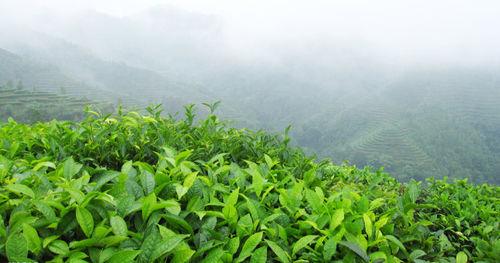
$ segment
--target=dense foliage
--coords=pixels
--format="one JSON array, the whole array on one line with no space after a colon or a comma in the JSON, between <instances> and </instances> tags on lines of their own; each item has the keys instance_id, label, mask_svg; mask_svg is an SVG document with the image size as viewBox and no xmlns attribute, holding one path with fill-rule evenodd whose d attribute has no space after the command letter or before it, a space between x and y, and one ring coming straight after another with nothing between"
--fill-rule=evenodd
<instances>
[{"instance_id":1,"label":"dense foliage","mask_svg":"<svg viewBox=\"0 0 500 263\"><path fill-rule=\"evenodd\" d=\"M180 121L170 117L161 117L157 108L149 108L147 114L120 111L115 115L103 115L90 111L82 122L56 121L26 125L11 121L0 124L0 233L1 261L80 262L314 262L428 262L498 262L500 258L499 220L500 204L499 187L487 185L473 185L463 181L430 180L425 183L412 181L404 185L381 171L376 172L345 165L338 166L326 161L318 162L307 156L298 148L290 147L288 133L284 137L249 130L229 128L213 114L197 122L192 107L186 107L186 117Z\"/></svg>"}]
</instances>

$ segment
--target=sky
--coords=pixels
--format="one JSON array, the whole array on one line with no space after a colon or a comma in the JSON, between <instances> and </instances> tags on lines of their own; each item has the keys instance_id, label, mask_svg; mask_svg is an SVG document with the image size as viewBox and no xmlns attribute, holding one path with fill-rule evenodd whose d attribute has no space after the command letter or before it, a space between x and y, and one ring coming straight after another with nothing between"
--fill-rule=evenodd
<instances>
[{"instance_id":1,"label":"sky","mask_svg":"<svg viewBox=\"0 0 500 263\"><path fill-rule=\"evenodd\" d=\"M225 30L230 40L247 48L274 45L286 45L286 43L331 42L339 41L357 43L364 43L380 53L402 58L425 57L456 59L471 58L478 60L500 60L500 1L482 0L418 0L377 0L313 0L303 1L285 0L114 0L0 0L0 15L20 21L24 20L28 21L37 13L51 13L69 17L86 10L94 10L114 16L125 17L159 5L170 5L195 12L218 15L225 23Z\"/></svg>"}]
</instances>

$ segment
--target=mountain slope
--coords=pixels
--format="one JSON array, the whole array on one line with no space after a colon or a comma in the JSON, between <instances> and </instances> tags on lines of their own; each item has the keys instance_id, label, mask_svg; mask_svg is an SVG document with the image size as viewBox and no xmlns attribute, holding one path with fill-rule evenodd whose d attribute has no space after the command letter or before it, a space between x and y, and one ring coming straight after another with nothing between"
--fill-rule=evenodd
<instances>
[{"instance_id":1,"label":"mountain slope","mask_svg":"<svg viewBox=\"0 0 500 263\"><path fill-rule=\"evenodd\" d=\"M377 167L383 165L391 172L399 174L400 178L423 178L433 176L468 177L479 182L484 181L499 183L498 174L500 157L498 135L500 131L500 87L494 73L486 69L479 70L467 69L453 69L445 71L440 70L421 72L411 72L388 85L376 94L367 94L363 97L351 98L349 105L337 105L326 111L318 113L303 124L299 124L297 134L300 143L318 151L321 156L331 156L337 161L348 160L360 166L370 164ZM314 136L309 135L311 129L315 129L318 134Z\"/></svg>"},{"instance_id":2,"label":"mountain slope","mask_svg":"<svg viewBox=\"0 0 500 263\"><path fill-rule=\"evenodd\" d=\"M190 101L209 101L208 97L204 92L200 92L195 85L190 85L171 80L153 71L129 66L123 63L108 61L98 58L83 48L60 39L31 31L24 31L20 32L14 32L9 35L4 35L0 40L0 47L6 47L23 57L40 64L49 64L61 71L65 75L84 83L94 88L87 93L94 97L104 97L116 103L120 101L128 105L144 105L163 102L167 105L171 105L173 111L181 109L183 105L187 103L187 98L193 99ZM35 43L30 39L38 39ZM80 87L76 90L85 90Z\"/></svg>"}]
</instances>

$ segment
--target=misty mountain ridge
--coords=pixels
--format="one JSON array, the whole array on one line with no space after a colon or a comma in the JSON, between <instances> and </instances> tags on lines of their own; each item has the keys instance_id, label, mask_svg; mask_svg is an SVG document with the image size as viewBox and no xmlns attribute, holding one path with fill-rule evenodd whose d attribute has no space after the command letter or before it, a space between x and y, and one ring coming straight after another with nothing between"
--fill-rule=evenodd
<instances>
[{"instance_id":1,"label":"misty mountain ridge","mask_svg":"<svg viewBox=\"0 0 500 263\"><path fill-rule=\"evenodd\" d=\"M116 17L90 10L70 20L53 18L39 29L31 30L18 28L0 36L0 47L12 52L0 52L0 65L7 70L0 74L0 83L10 80L21 80L28 85L54 91L63 86L76 90L85 89L85 96L108 99L113 103L121 102L133 106L142 106L152 103L164 103L169 111L179 111L183 104L222 100L221 114L224 118L236 120L236 125L279 131L292 124L292 133L297 143L324 157L332 158L337 162L348 160L357 165L385 166L387 170L404 180L432 176L470 177L479 182L487 181L498 183L500 152L500 84L497 74L499 68L496 64L470 65L400 63L398 56L385 57L373 50L364 48L369 42L350 45L348 41L318 43L313 40L284 45L261 43L265 48L258 51L242 49L237 55L220 18L212 15L203 15L174 8L167 7L150 9L131 16ZM25 69L30 74L20 74Z\"/></svg>"}]
</instances>

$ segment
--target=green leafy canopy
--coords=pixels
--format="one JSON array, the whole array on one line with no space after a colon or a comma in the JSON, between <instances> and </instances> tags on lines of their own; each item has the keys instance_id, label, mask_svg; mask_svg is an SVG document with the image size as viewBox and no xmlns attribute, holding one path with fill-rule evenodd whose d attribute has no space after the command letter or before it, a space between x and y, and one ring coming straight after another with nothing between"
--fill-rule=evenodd
<instances>
[{"instance_id":1,"label":"green leafy canopy","mask_svg":"<svg viewBox=\"0 0 500 263\"><path fill-rule=\"evenodd\" d=\"M205 119L195 119L193 106L186 107L186 119L162 117L157 108L150 108L147 114L129 111L103 116L91 111L82 122L54 121L27 125L10 121L0 126L0 261L79 262L458 262L500 262L499 220L500 216L499 187L490 185L474 185L465 181L429 180L422 182L401 183L383 172L315 160L288 144L289 137L229 127L213 114L216 104Z\"/></svg>"}]
</instances>

